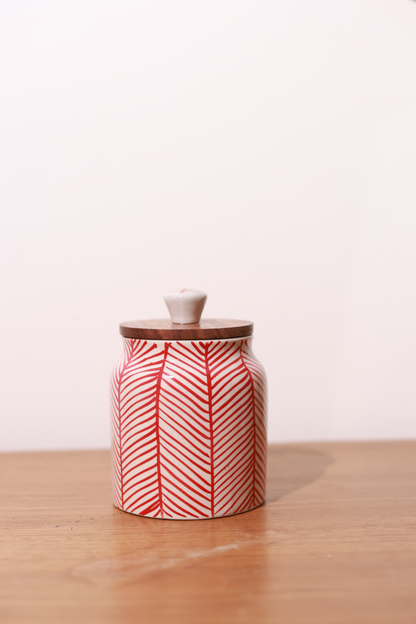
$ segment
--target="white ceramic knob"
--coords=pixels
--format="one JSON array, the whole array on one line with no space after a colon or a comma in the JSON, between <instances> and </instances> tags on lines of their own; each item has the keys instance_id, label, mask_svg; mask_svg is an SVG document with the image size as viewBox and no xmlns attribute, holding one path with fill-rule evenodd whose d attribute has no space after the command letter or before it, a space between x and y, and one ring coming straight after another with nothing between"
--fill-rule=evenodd
<instances>
[{"instance_id":1,"label":"white ceramic knob","mask_svg":"<svg viewBox=\"0 0 416 624\"><path fill-rule=\"evenodd\" d=\"M197 290L187 289L183 289L179 291L172 291L164 295L164 299L169 311L171 317L172 323L183 324L198 324L200 320L201 316L207 297L206 293Z\"/></svg>"}]
</instances>

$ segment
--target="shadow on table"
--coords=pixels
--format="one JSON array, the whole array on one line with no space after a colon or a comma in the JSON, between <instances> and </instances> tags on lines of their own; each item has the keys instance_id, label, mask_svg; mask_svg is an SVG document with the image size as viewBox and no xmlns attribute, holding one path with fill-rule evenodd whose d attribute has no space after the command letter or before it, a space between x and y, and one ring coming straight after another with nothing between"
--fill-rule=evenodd
<instances>
[{"instance_id":1,"label":"shadow on table","mask_svg":"<svg viewBox=\"0 0 416 624\"><path fill-rule=\"evenodd\" d=\"M176 603L180 612L187 613L188 605L193 601L197 604L208 595L223 608L230 596L229 588L238 596L239 604L250 604L249 597L263 592L271 559L271 551L282 537L277 534L285 530L267 510L267 505L319 479L334 460L328 453L303 446L283 445L268 447L268 476L266 505L247 513L213 520L185 521L157 519L136 516L108 507L105 537L105 557L87 557L70 572L80 582L87 582L105 589L131 587L132 594L126 604L123 621L137 621L130 618L129 604L138 604L158 619L173 619L164 617ZM238 593L241 574L250 577L250 591L244 594ZM200 615L193 620L200 621Z\"/></svg>"},{"instance_id":2,"label":"shadow on table","mask_svg":"<svg viewBox=\"0 0 416 624\"><path fill-rule=\"evenodd\" d=\"M330 454L317 450L300 447L294 447L274 446L269 447L268 460L268 472L266 504L277 500L319 479L324 473L326 469L334 460Z\"/></svg>"}]
</instances>

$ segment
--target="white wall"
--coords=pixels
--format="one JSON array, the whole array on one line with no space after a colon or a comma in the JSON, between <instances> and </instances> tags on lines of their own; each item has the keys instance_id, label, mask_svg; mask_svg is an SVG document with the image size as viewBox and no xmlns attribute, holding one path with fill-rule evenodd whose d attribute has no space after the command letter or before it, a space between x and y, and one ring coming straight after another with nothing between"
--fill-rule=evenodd
<instances>
[{"instance_id":1,"label":"white wall","mask_svg":"<svg viewBox=\"0 0 416 624\"><path fill-rule=\"evenodd\" d=\"M1 309L0 449L83 448L109 445L107 383L110 369L122 351L117 325L121 320L167 316L161 294L174 286L196 286L209 292L206 316L249 318L255 322L255 351L268 372L270 391L269 433L271 441L415 437L416 433L415 238L416 226L416 3L409 0L251 0L73 0L69 2L17 1L0 4Z\"/></svg>"}]
</instances>

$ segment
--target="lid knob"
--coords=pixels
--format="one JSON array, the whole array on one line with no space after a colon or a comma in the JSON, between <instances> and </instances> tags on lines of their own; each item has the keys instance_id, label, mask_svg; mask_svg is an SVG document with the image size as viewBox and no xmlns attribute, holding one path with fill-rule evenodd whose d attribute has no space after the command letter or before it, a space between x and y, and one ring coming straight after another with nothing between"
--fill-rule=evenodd
<instances>
[{"instance_id":1,"label":"lid knob","mask_svg":"<svg viewBox=\"0 0 416 624\"><path fill-rule=\"evenodd\" d=\"M201 316L207 297L206 293L198 290L187 289L183 289L179 291L172 291L164 295L164 300L168 308L171 318L172 323L181 324L198 324L200 320Z\"/></svg>"}]
</instances>

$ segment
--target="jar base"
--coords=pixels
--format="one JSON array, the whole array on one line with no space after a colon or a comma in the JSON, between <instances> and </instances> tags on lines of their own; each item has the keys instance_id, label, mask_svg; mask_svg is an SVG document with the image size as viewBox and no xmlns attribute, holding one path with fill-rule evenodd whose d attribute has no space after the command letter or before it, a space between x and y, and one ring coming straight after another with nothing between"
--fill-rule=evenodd
<instances>
[{"instance_id":1,"label":"jar base","mask_svg":"<svg viewBox=\"0 0 416 624\"><path fill-rule=\"evenodd\" d=\"M125 510L113 503L114 507L124 512L138 517L147 518L155 520L182 521L198 521L215 520L234 516L243 514L257 509L265 504L265 499L259 504L254 506L236 513L234 512L229 514L206 517L167 517L147 515L139 514L129 511Z\"/></svg>"}]
</instances>

